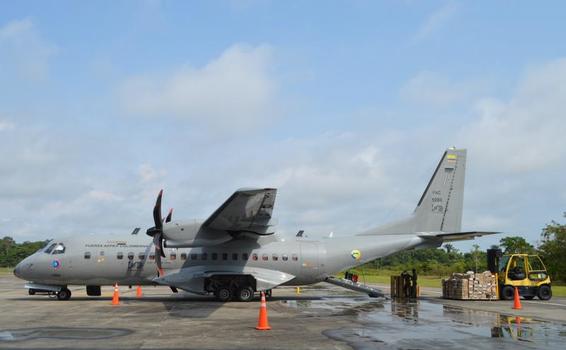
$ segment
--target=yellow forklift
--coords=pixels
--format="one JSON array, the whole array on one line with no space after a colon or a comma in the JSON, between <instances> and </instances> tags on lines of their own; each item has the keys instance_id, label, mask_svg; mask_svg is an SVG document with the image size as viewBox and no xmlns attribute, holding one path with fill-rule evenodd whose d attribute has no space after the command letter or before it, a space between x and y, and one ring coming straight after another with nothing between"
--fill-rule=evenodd
<instances>
[{"instance_id":1,"label":"yellow forklift","mask_svg":"<svg viewBox=\"0 0 566 350\"><path fill-rule=\"evenodd\" d=\"M518 287L519 295L528 300L532 300L535 296L542 300L548 300L552 298L551 282L545 266L538 255L520 254L503 255L500 249L488 249L488 266L491 272L497 274L500 299L507 300L512 300L514 296L514 287Z\"/></svg>"}]
</instances>

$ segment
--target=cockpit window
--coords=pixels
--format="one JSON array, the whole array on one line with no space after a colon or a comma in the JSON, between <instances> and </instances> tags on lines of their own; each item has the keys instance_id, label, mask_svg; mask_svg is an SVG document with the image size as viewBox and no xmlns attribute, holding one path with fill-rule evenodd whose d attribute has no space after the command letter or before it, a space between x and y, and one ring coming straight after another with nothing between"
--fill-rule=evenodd
<instances>
[{"instance_id":1,"label":"cockpit window","mask_svg":"<svg viewBox=\"0 0 566 350\"><path fill-rule=\"evenodd\" d=\"M53 255L58 254L64 254L65 252L65 246L61 243L57 243L54 248L52 253Z\"/></svg>"},{"instance_id":2,"label":"cockpit window","mask_svg":"<svg viewBox=\"0 0 566 350\"><path fill-rule=\"evenodd\" d=\"M54 243L50 245L45 251L45 253L50 254L51 254L51 253L57 244L58 243Z\"/></svg>"},{"instance_id":3,"label":"cockpit window","mask_svg":"<svg viewBox=\"0 0 566 350\"><path fill-rule=\"evenodd\" d=\"M52 241L53 240L46 240L36 252L36 253L39 252L44 251L49 245Z\"/></svg>"}]
</instances>

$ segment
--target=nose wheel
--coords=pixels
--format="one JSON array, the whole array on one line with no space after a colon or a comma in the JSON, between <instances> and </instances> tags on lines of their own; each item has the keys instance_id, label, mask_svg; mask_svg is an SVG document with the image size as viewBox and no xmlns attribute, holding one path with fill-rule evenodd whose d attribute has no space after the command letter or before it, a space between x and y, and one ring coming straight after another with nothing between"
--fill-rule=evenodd
<instances>
[{"instance_id":1,"label":"nose wheel","mask_svg":"<svg viewBox=\"0 0 566 350\"><path fill-rule=\"evenodd\" d=\"M58 300L69 300L71 297L71 292L68 288L64 288L57 292L57 296Z\"/></svg>"}]
</instances>

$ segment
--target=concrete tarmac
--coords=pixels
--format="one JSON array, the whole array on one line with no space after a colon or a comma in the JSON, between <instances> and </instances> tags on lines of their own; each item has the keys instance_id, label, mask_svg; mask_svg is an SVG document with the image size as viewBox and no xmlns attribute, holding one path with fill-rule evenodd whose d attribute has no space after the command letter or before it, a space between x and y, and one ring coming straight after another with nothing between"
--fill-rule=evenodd
<instances>
[{"instance_id":1,"label":"concrete tarmac","mask_svg":"<svg viewBox=\"0 0 566 350\"><path fill-rule=\"evenodd\" d=\"M121 305L111 306L112 288L103 288L103 297L87 297L83 287L72 287L73 297L67 302L41 295L29 296L23 286L23 282L10 275L0 275L0 348L46 348L165 349L172 348L217 349L401 349L407 348L514 349L563 349L566 338L566 300L558 298L551 299L551 304L523 301L523 311L512 310L509 302L476 302L446 301L430 294L415 302L409 302L374 299L323 283L302 289L302 294L296 295L294 288L277 288L268 304L270 331L255 331L260 302L241 303L235 302L221 303L209 298L182 293L174 294L166 287L147 287L143 289L144 297L140 299L135 298L135 288L120 287Z\"/></svg>"}]
</instances>

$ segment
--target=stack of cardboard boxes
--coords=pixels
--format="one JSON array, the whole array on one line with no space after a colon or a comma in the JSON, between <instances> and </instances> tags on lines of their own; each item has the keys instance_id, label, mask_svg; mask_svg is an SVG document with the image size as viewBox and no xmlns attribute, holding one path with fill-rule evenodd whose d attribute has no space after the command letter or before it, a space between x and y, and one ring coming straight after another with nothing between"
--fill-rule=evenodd
<instances>
[{"instance_id":1,"label":"stack of cardboard boxes","mask_svg":"<svg viewBox=\"0 0 566 350\"><path fill-rule=\"evenodd\" d=\"M470 271L466 273L453 273L450 278L442 280L442 290L443 298L449 299L470 300L498 300L497 289L497 283L496 276L489 271L486 271L482 273L475 273Z\"/></svg>"}]
</instances>

